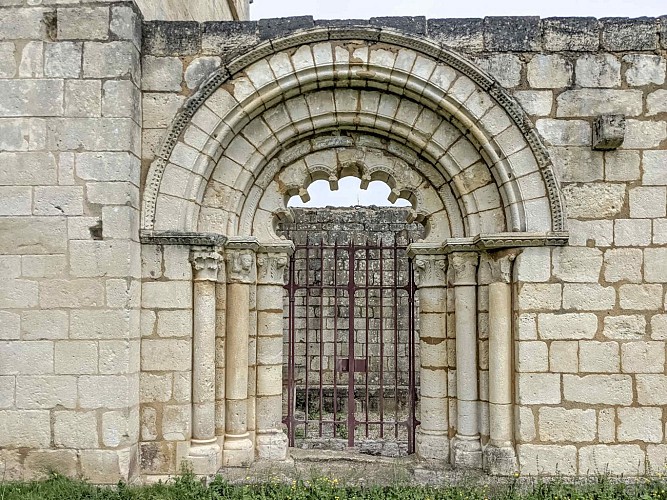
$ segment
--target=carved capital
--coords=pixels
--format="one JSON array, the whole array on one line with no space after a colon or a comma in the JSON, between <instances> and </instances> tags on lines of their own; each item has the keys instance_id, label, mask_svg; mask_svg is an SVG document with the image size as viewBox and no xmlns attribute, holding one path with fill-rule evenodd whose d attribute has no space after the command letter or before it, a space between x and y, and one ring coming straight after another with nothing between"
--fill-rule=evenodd
<instances>
[{"instance_id":1,"label":"carved capital","mask_svg":"<svg viewBox=\"0 0 667 500\"><path fill-rule=\"evenodd\" d=\"M446 278L447 258L443 255L417 255L414 259L416 272L415 279L418 288L437 287L446 287Z\"/></svg>"},{"instance_id":2,"label":"carved capital","mask_svg":"<svg viewBox=\"0 0 667 500\"><path fill-rule=\"evenodd\" d=\"M455 252L449 255L450 268L452 269L452 275L453 285L456 286L477 285L477 267L479 259L478 253L474 252Z\"/></svg>"},{"instance_id":3,"label":"carved capital","mask_svg":"<svg viewBox=\"0 0 667 500\"><path fill-rule=\"evenodd\" d=\"M284 285L284 279L285 269L289 261L287 253L259 253L257 256L257 278L258 284L263 284Z\"/></svg>"},{"instance_id":4,"label":"carved capital","mask_svg":"<svg viewBox=\"0 0 667 500\"><path fill-rule=\"evenodd\" d=\"M513 263L519 252L517 251L512 251L510 252L506 252L498 256L494 256L488 261L490 267L492 283L504 283L508 284L511 283L512 277L512 271Z\"/></svg>"},{"instance_id":5,"label":"carved capital","mask_svg":"<svg viewBox=\"0 0 667 500\"><path fill-rule=\"evenodd\" d=\"M227 249L225 253L227 265L227 279L228 283L239 283L252 284L255 280L255 254L253 250L247 249Z\"/></svg>"},{"instance_id":6,"label":"carved capital","mask_svg":"<svg viewBox=\"0 0 667 500\"><path fill-rule=\"evenodd\" d=\"M190 261L193 267L194 275L194 279L197 281L217 281L218 271L221 263L222 257L221 255L210 247L193 247L190 254Z\"/></svg>"}]
</instances>

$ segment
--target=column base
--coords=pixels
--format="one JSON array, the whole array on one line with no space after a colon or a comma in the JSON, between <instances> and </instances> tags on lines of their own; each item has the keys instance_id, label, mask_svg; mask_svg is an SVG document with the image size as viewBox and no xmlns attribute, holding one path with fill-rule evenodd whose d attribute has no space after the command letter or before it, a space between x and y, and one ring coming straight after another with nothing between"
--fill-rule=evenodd
<instances>
[{"instance_id":1,"label":"column base","mask_svg":"<svg viewBox=\"0 0 667 500\"><path fill-rule=\"evenodd\" d=\"M275 429L257 432L256 443L258 458L273 461L283 461L287 459L288 445L288 438L281 430Z\"/></svg>"},{"instance_id":2,"label":"column base","mask_svg":"<svg viewBox=\"0 0 667 500\"><path fill-rule=\"evenodd\" d=\"M222 456L222 467L246 467L251 465L254 460L254 447L248 433L241 435L226 435L225 438Z\"/></svg>"},{"instance_id":3,"label":"column base","mask_svg":"<svg viewBox=\"0 0 667 500\"><path fill-rule=\"evenodd\" d=\"M416 431L415 445L417 457L425 459L436 459L448 462L449 460L450 447L449 438L446 431L430 431L424 430L418 427Z\"/></svg>"},{"instance_id":4,"label":"column base","mask_svg":"<svg viewBox=\"0 0 667 500\"><path fill-rule=\"evenodd\" d=\"M208 441L192 441L189 449L188 454L185 458L191 465L193 473L197 475L216 475L220 468L222 461L222 451L216 439Z\"/></svg>"},{"instance_id":5,"label":"column base","mask_svg":"<svg viewBox=\"0 0 667 500\"><path fill-rule=\"evenodd\" d=\"M484 467L485 471L492 475L505 476L512 476L517 470L517 461L515 449L510 446L498 446L489 444L485 447L483 455L484 461Z\"/></svg>"},{"instance_id":6,"label":"column base","mask_svg":"<svg viewBox=\"0 0 667 500\"><path fill-rule=\"evenodd\" d=\"M457 468L481 469L483 464L481 444L479 436L457 436L452 440L451 451L451 465Z\"/></svg>"}]
</instances>

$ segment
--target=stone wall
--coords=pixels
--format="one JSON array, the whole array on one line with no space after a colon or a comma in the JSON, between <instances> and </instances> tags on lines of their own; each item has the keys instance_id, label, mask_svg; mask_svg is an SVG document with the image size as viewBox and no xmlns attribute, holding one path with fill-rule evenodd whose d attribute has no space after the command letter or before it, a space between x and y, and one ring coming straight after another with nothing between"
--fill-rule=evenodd
<instances>
[{"instance_id":1,"label":"stone wall","mask_svg":"<svg viewBox=\"0 0 667 500\"><path fill-rule=\"evenodd\" d=\"M140 188L177 114L204 81L236 53L301 28L355 26L365 33L393 27L450 46L487 71L520 103L548 149L566 201L569 247L525 248L514 263L512 380L515 423L512 427L521 473L642 473L667 462L665 371L667 252L667 22L663 19L492 18L460 20L380 17L369 21L316 21L308 17L253 22L143 23L134 3L122 1L51 1L40 7L27 0L11 0L0 5L0 425L0 458L6 479L37 476L49 468L103 482L176 472L192 434L193 282L188 246L139 243ZM483 445L489 439L489 274L484 256L478 276L477 330L480 426ZM448 386L439 395L449 407L450 436L457 422L456 337L455 296L448 290L446 360ZM217 298L218 320L215 436L225 434L225 285L219 284ZM255 432L255 385L258 379L256 293L249 286L248 432ZM613 113L626 115L624 143L616 150L593 149L593 123L599 115ZM200 112L182 139L190 146L176 149L172 160L191 165L195 148L208 143L211 125ZM167 193L178 193L190 181L183 168L172 168L161 184ZM467 113L483 115L492 100L488 92L460 103ZM522 183L521 196L528 201L544 196L542 183ZM481 180L471 168L456 181L467 187ZM504 143L509 150L519 138L510 127ZM216 162L222 153L220 143L206 158ZM445 306L433 303L432 316L441 316ZM231 203L224 192L215 202Z\"/></svg>"},{"instance_id":2,"label":"stone wall","mask_svg":"<svg viewBox=\"0 0 667 500\"><path fill-rule=\"evenodd\" d=\"M96 482L112 482L137 475L139 351L140 247L138 236L141 135L141 16L132 2L50 2L43 6L10 1L0 5L0 427L0 461L6 480L42 476L50 469L71 475L83 475Z\"/></svg>"}]
</instances>

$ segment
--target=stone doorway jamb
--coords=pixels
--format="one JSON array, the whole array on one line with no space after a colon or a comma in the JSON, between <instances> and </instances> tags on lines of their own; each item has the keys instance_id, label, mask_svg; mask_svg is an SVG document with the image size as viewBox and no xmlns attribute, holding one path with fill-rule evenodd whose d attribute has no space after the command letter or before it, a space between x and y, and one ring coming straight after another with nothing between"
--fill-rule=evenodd
<instances>
[{"instance_id":1,"label":"stone doorway jamb","mask_svg":"<svg viewBox=\"0 0 667 500\"><path fill-rule=\"evenodd\" d=\"M254 460L254 446L248 430L248 382L249 360L250 306L250 296L251 288L256 282L256 255L259 245L255 237L231 237L226 245L225 252L227 279L226 341L225 399L225 434L222 458L222 465L226 467L238 467L250 465Z\"/></svg>"},{"instance_id":2,"label":"stone doorway jamb","mask_svg":"<svg viewBox=\"0 0 667 500\"><path fill-rule=\"evenodd\" d=\"M258 458L279 461L286 460L288 451L288 439L282 428L282 417L283 407L282 402L283 348L284 336L283 331L285 270L289 263L289 258L294 251L294 244L288 240L281 242L262 244L257 252L257 357L256 412L256 445Z\"/></svg>"},{"instance_id":3,"label":"stone doorway jamb","mask_svg":"<svg viewBox=\"0 0 667 500\"><path fill-rule=\"evenodd\" d=\"M446 281L447 259L441 244L423 243L411 243L408 248L408 256L413 259L416 273L415 280L418 292L419 305L420 363L420 424L416 431L416 454L421 458L447 460L449 456L448 385L447 346L447 307L446 303L447 285Z\"/></svg>"}]
</instances>

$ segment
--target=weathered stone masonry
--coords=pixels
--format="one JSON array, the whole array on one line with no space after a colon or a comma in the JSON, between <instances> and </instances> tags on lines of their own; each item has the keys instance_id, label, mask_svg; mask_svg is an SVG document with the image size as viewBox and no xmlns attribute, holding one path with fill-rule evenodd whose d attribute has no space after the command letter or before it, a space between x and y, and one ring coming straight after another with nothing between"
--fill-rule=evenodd
<instances>
[{"instance_id":1,"label":"weathered stone masonry","mask_svg":"<svg viewBox=\"0 0 667 500\"><path fill-rule=\"evenodd\" d=\"M7 479L36 477L51 469L101 482L171 474L187 459L199 473L213 473L220 465L246 465L259 458L282 460L288 452L281 427L282 277L292 243L275 233L279 222L289 220L288 197L305 194L310 182L356 175L365 183L380 179L413 204L408 217L425 225L425 238L410 247L418 269L420 335L421 425L417 435L417 454L461 467L482 467L493 473L642 473L667 462L665 367L667 255L667 20L497 18L453 20L379 18L368 21L314 21L309 17L253 22L172 23L144 22L134 3L124 1L10 2L0 6L0 463ZM606 151L592 128L601 115L625 116L622 145Z\"/></svg>"}]
</instances>

